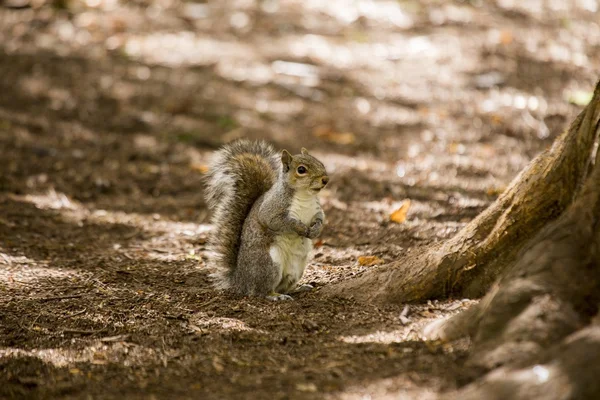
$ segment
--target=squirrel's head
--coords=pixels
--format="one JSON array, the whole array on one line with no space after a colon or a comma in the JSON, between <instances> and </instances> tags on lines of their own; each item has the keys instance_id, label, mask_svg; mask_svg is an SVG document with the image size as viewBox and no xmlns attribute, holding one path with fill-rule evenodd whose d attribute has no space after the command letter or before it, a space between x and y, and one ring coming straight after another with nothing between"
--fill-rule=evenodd
<instances>
[{"instance_id":1,"label":"squirrel's head","mask_svg":"<svg viewBox=\"0 0 600 400\"><path fill-rule=\"evenodd\" d=\"M327 173L323 164L317 159L309 154L303 147L300 154L292 156L287 150L283 150L281 154L282 167L284 176L287 176L287 183L293 188L299 190L308 190L314 193L318 193L321 189L325 187L329 180Z\"/></svg>"}]
</instances>

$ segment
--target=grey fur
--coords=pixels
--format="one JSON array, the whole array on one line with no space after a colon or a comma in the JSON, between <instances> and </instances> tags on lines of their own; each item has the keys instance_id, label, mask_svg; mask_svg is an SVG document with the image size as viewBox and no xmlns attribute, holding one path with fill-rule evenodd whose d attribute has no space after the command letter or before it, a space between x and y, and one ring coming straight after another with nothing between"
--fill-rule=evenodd
<instances>
[{"instance_id":1,"label":"grey fur","mask_svg":"<svg viewBox=\"0 0 600 400\"><path fill-rule=\"evenodd\" d=\"M279 299L287 297L277 295L293 291L299 277L283 275L282 267L274 262L269 250L278 236L285 235L302 238L304 244L321 234L324 215L319 205L317 213L307 225L290 215L290 207L295 196L299 191L316 194L329 181L323 164L303 149L302 154L291 156L285 149L279 157L268 143L240 140L225 146L216 153L207 177L206 200L213 213L212 222L215 228L209 241L212 257L210 261L218 270L213 276L218 288L231 290L240 294L266 296ZM299 174L299 166L304 167L305 173Z\"/></svg>"}]
</instances>

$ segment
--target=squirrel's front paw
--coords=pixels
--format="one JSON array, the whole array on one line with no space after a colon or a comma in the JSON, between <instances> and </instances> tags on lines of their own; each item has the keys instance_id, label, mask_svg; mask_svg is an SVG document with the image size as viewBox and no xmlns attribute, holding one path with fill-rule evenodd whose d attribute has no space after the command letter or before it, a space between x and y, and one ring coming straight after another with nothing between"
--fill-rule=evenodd
<instances>
[{"instance_id":1,"label":"squirrel's front paw","mask_svg":"<svg viewBox=\"0 0 600 400\"><path fill-rule=\"evenodd\" d=\"M266 296L267 299L271 301L277 301L292 300L294 299L290 296L285 294L273 293L271 294Z\"/></svg>"},{"instance_id":2,"label":"squirrel's front paw","mask_svg":"<svg viewBox=\"0 0 600 400\"><path fill-rule=\"evenodd\" d=\"M308 238L312 239L316 238L321 234L323 226L323 224L322 220L318 219L312 223L309 228L308 233Z\"/></svg>"}]
</instances>

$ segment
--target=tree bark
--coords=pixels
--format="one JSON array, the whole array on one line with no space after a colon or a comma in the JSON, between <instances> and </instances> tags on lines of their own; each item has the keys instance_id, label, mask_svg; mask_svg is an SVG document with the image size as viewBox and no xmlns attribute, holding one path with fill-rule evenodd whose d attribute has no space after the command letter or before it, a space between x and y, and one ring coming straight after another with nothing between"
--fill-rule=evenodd
<instances>
[{"instance_id":1,"label":"tree bark","mask_svg":"<svg viewBox=\"0 0 600 400\"><path fill-rule=\"evenodd\" d=\"M344 282L326 289L332 295L345 296L349 294L359 300L402 303L452 296L469 297L479 297L486 293L493 283L516 258L523 245L537 233L549 222L558 218L571 203L581 188L589 172L591 156L596 138L600 116L600 82L596 87L592 101L573 122L567 132L557 138L552 147L539 155L513 181L507 189L495 202L451 239L444 243L421 250L416 254L369 272L356 279Z\"/></svg>"},{"instance_id":2,"label":"tree bark","mask_svg":"<svg viewBox=\"0 0 600 400\"><path fill-rule=\"evenodd\" d=\"M502 398L521 399L541 398L545 399L600 398L600 364L598 360L600 352L600 317L598 313L600 300L600 151L592 172L579 196L560 218L546 226L529 242L516 260L479 304L449 319L431 324L425 329L425 335L431 339L453 340L466 335L472 337L472 348L469 362L490 372L476 382L449 397L464 399L498 399ZM595 108L599 100L596 96L587 109Z\"/></svg>"}]
</instances>

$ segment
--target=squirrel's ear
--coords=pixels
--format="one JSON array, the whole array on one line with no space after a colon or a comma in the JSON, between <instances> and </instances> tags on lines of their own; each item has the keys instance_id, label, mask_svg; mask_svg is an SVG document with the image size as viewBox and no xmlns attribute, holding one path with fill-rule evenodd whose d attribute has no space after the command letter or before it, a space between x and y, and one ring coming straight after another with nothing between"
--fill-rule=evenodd
<instances>
[{"instance_id":1,"label":"squirrel's ear","mask_svg":"<svg viewBox=\"0 0 600 400\"><path fill-rule=\"evenodd\" d=\"M303 155L308 155L308 150L306 148L302 147L301 152Z\"/></svg>"},{"instance_id":2,"label":"squirrel's ear","mask_svg":"<svg viewBox=\"0 0 600 400\"><path fill-rule=\"evenodd\" d=\"M292 162L292 157L290 153L286 150L283 150L281 154L281 159L283 166L284 172L285 172L289 171L291 162Z\"/></svg>"}]
</instances>

